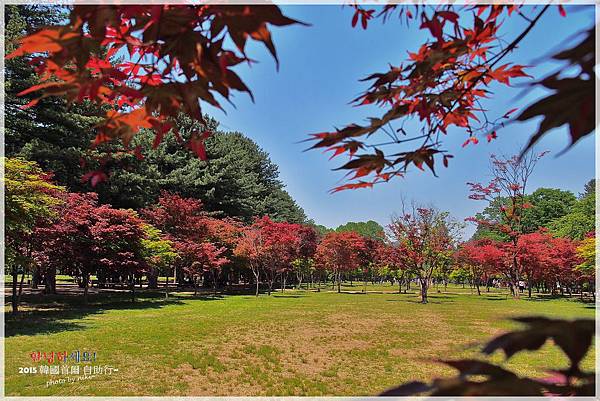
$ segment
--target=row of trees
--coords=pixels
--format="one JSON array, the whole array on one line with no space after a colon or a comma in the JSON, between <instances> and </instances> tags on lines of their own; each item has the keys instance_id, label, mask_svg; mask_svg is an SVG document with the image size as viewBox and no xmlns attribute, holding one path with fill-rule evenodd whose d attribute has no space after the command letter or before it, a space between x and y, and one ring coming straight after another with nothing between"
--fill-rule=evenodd
<instances>
[{"instance_id":1,"label":"row of trees","mask_svg":"<svg viewBox=\"0 0 600 401\"><path fill-rule=\"evenodd\" d=\"M519 238L515 249L510 243L486 239L475 240L465 243L456 254L457 261L480 294L482 285L488 286L495 277L502 276L512 283L516 270L514 266L514 260L516 259L519 271L519 278L527 283L528 294L531 298L532 289L537 288L538 292L542 289L553 294L558 291L571 293L574 288L581 288L586 285L594 295L594 254L589 252L589 246L596 241L592 234L583 241L579 243L566 238L558 238L542 231L523 235ZM514 295L518 297L519 293L513 282L511 289Z\"/></svg>"},{"instance_id":2,"label":"row of trees","mask_svg":"<svg viewBox=\"0 0 600 401\"><path fill-rule=\"evenodd\" d=\"M593 293L593 279L583 270L577 274L572 274L574 266L582 263L576 249L580 241L593 236L595 231L595 181L589 181L579 201L570 192L557 190L540 189L529 196L525 190L538 162L547 154L530 152L524 155L505 158L492 155L490 167L491 180L488 184L470 183L471 199L489 203L483 212L469 219L478 225L474 240L463 248L463 254L478 271L489 269L502 272L508 283L514 296L519 297L520 282L527 280L530 295L534 281L543 280L545 285L554 292L559 282L562 291L566 285L570 292L571 284L586 279ZM472 253L479 253L483 248L487 250L484 263ZM548 231L553 232L553 236L549 235Z\"/></svg>"},{"instance_id":3,"label":"row of trees","mask_svg":"<svg viewBox=\"0 0 600 401\"><path fill-rule=\"evenodd\" d=\"M299 287L305 282L313 283L331 281L340 293L342 280L391 280L406 290L412 281L419 284L422 302L426 304L429 288L434 280L446 282L452 278L469 280L479 291L482 285L490 286L493 281L507 283L515 297L519 296L519 283L527 281L530 296L533 288L549 292L583 292L584 286L593 292L594 268L594 239L591 233L581 239L553 236L543 227L528 234L519 224L518 211L536 210L537 206L523 202L519 194L510 199L510 213L504 200L500 208L504 217L496 221L475 219L480 226L486 226L487 237L479 230L471 241L461 242L460 232L463 225L435 208L404 205L402 213L393 217L385 232L373 232L374 223L352 223L333 230L323 230L313 225L277 221L265 215L246 225L241 219L216 216L204 209L201 201L166 192L162 193L157 203L136 211L99 204L96 193L72 193L52 183L50 174L44 172L33 162L9 157L6 161L7 259L13 278L13 309L17 308L26 272L31 272L33 288L43 283L45 293L56 293L56 273L74 276L83 289L85 303L91 276L96 276L98 288L128 285L134 298L136 284L142 285L142 278L149 288L158 288L160 276L167 277L165 292L168 298L169 277L174 277L178 287L212 287L215 292L220 285L253 284L257 295L263 282L269 295L278 282L282 291L291 283ZM471 184L477 199L485 199L479 193L497 193L498 188ZM494 158L495 164L503 169L527 162Z\"/></svg>"}]
</instances>

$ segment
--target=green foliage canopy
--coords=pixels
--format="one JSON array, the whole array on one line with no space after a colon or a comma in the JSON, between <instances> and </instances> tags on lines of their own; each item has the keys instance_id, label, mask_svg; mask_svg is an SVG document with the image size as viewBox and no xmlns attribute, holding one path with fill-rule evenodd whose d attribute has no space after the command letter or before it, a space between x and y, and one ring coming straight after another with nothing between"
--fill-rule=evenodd
<instances>
[{"instance_id":1,"label":"green foliage canopy","mask_svg":"<svg viewBox=\"0 0 600 401\"><path fill-rule=\"evenodd\" d=\"M5 230L7 254L9 260L16 258L19 253L18 248L24 237L32 233L37 224L45 220L49 220L55 216L54 206L61 202L55 195L63 189L52 183L48 174L44 173L36 163L17 158L4 158L5 173L4 177L5 199Z\"/></svg>"}]
</instances>

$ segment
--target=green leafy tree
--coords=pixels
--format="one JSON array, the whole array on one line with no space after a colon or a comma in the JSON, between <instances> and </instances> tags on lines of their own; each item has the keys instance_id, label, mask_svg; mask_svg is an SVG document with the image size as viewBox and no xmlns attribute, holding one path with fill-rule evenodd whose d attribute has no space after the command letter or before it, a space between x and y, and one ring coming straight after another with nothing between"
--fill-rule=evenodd
<instances>
[{"instance_id":1,"label":"green leafy tree","mask_svg":"<svg viewBox=\"0 0 600 401\"><path fill-rule=\"evenodd\" d=\"M337 232L345 232L352 231L357 233L364 237L374 239L382 240L384 237L384 230L382 226L378 223L372 220L365 222L349 222L345 224L339 226L334 230Z\"/></svg>"},{"instance_id":2,"label":"green leafy tree","mask_svg":"<svg viewBox=\"0 0 600 401\"><path fill-rule=\"evenodd\" d=\"M161 231L152 225L146 223L142 225L145 237L141 242L143 255L149 267L147 274L149 288L158 288L158 278L160 274L164 274L167 278L166 285L166 292L165 297L168 298L168 280L171 274L172 264L178 256L172 242L164 237Z\"/></svg>"},{"instance_id":3,"label":"green leafy tree","mask_svg":"<svg viewBox=\"0 0 600 401\"><path fill-rule=\"evenodd\" d=\"M522 210L521 226L524 233L532 233L543 227L547 228L553 225L553 222L569 214L577 201L576 197L572 192L554 188L540 188L530 194L525 196L524 202L528 206ZM493 221L506 223L506 219L501 212L502 207L508 207L509 203L506 197L498 197L491 202L482 212L476 215L476 220ZM509 241L508 236L493 226L482 224L478 224L477 229L472 239L476 240L485 238L498 241Z\"/></svg>"},{"instance_id":4,"label":"green leafy tree","mask_svg":"<svg viewBox=\"0 0 600 401\"><path fill-rule=\"evenodd\" d=\"M207 119L207 125L203 126L182 114L177 121L179 132L184 139L199 130L208 130L215 133L206 142L207 161L200 160L193 152L181 148L174 136L169 136L153 151L148 152L146 160L148 167L161 173L159 183L160 189L179 193L185 197L201 199L206 210L210 212L218 212L224 216L237 217L248 223L252 221L254 217L268 215L274 220L301 223L307 220L305 214L286 191L279 177L278 167L269 159L269 155L250 139L238 132L223 132L217 130L218 124L214 119ZM144 134L142 148L149 149L154 140L154 133L147 131Z\"/></svg>"},{"instance_id":5,"label":"green leafy tree","mask_svg":"<svg viewBox=\"0 0 600 401\"><path fill-rule=\"evenodd\" d=\"M492 221L499 222L504 220L501 210L508 205L508 200L504 197L499 197L492 200L488 206L481 212L475 215L475 219L478 221ZM472 240L487 239L504 242L509 240L509 236L502 232L495 227L487 224L478 223L476 230L471 239Z\"/></svg>"},{"instance_id":6,"label":"green leafy tree","mask_svg":"<svg viewBox=\"0 0 600 401\"><path fill-rule=\"evenodd\" d=\"M587 281L590 291L594 297L595 301L595 281L596 259L596 240L595 236L587 236L580 244L577 248L577 255L581 258L582 262L576 266L575 270L580 273L583 280Z\"/></svg>"},{"instance_id":7,"label":"green leafy tree","mask_svg":"<svg viewBox=\"0 0 600 401\"><path fill-rule=\"evenodd\" d=\"M33 249L35 242L33 235L36 227L49 221L55 217L54 206L58 205L61 201L55 196L63 189L50 181L51 176L43 171L35 162L28 161L17 158L4 158L5 217L5 235L6 261L13 279L12 288L12 312L17 314L18 308L17 284L19 271L23 273L30 267Z\"/></svg>"},{"instance_id":8,"label":"green leafy tree","mask_svg":"<svg viewBox=\"0 0 600 401\"><path fill-rule=\"evenodd\" d=\"M175 135L168 135L155 147L155 132L143 129L132 141L131 146L139 149L145 156L141 160L131 153L120 152L112 157L113 167L110 171L109 179L97 185L94 189L99 194L100 203L108 203L116 207L140 209L156 202L162 190L177 193L186 198L201 199L205 210L219 217L237 217L249 224L255 216L269 215L273 220L301 223L307 221L303 211L286 191L279 177L278 168L255 142L240 133L218 131L218 122L207 115L205 124L193 121L185 115L180 115L176 122L181 140L187 140L198 131L209 131L214 133L205 143L208 160L200 160L191 149L182 147ZM113 145L116 150L124 150L123 146Z\"/></svg>"},{"instance_id":9,"label":"green leafy tree","mask_svg":"<svg viewBox=\"0 0 600 401\"><path fill-rule=\"evenodd\" d=\"M314 227L318 234L322 237L331 232L336 231L323 225L318 224L314 224Z\"/></svg>"},{"instance_id":10,"label":"green leafy tree","mask_svg":"<svg viewBox=\"0 0 600 401\"><path fill-rule=\"evenodd\" d=\"M584 192L579 196L582 197L582 198L589 195L594 194L595 194L596 180L594 179L589 180L584 186Z\"/></svg>"},{"instance_id":11,"label":"green leafy tree","mask_svg":"<svg viewBox=\"0 0 600 401\"><path fill-rule=\"evenodd\" d=\"M529 233L535 232L542 227L547 227L552 221L560 218L568 214L576 201L576 197L572 192L553 188L539 188L531 194L526 197L526 201L530 203L531 207L523 211L522 221L523 231Z\"/></svg>"},{"instance_id":12,"label":"green leafy tree","mask_svg":"<svg viewBox=\"0 0 600 401\"><path fill-rule=\"evenodd\" d=\"M295 272L297 280L297 288L301 289L304 278L308 277L312 278L316 270L315 264L313 258L297 258L291 261L293 271Z\"/></svg>"},{"instance_id":13,"label":"green leafy tree","mask_svg":"<svg viewBox=\"0 0 600 401\"><path fill-rule=\"evenodd\" d=\"M581 240L589 233L595 231L595 190L590 188L595 185L588 182L586 191L573 205L569 213L551 222L548 227L553 234L560 237L566 237Z\"/></svg>"},{"instance_id":14,"label":"green leafy tree","mask_svg":"<svg viewBox=\"0 0 600 401\"><path fill-rule=\"evenodd\" d=\"M455 283L459 283L463 285L464 288L465 283L471 281L473 276L471 270L462 266L456 268L450 273L449 278L451 280L455 282Z\"/></svg>"}]
</instances>

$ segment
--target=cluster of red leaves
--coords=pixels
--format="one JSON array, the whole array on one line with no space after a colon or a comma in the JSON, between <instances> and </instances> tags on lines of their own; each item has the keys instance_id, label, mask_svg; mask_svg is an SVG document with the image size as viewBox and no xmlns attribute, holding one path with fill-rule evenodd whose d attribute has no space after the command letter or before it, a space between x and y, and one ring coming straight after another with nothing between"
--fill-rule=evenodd
<instances>
[{"instance_id":1,"label":"cluster of red leaves","mask_svg":"<svg viewBox=\"0 0 600 401\"><path fill-rule=\"evenodd\" d=\"M97 195L93 193L82 194L78 193L60 194L63 202L58 206L57 214L59 217L52 225L39 227L36 234L40 241L35 257L41 265L59 269L76 277L84 278L100 267L126 277L130 274L140 274L146 269L139 240L144 237L142 221L129 210L115 209L107 205L98 206Z\"/></svg>"},{"instance_id":2,"label":"cluster of red leaves","mask_svg":"<svg viewBox=\"0 0 600 401\"><path fill-rule=\"evenodd\" d=\"M218 246L210 242L202 242L198 243L188 241L175 243L179 255L193 255L193 261L184 267L184 271L191 277L201 276L203 272L219 272L222 266L230 262L230 261L227 257L223 256L226 252L227 248Z\"/></svg>"},{"instance_id":3,"label":"cluster of red leaves","mask_svg":"<svg viewBox=\"0 0 600 401\"><path fill-rule=\"evenodd\" d=\"M473 240L462 244L455 254L455 259L462 263L479 268L482 274L484 271L490 275L498 274L506 260L506 253L502 243L490 240L491 239L482 239L478 240Z\"/></svg>"},{"instance_id":4,"label":"cluster of red leaves","mask_svg":"<svg viewBox=\"0 0 600 401\"><path fill-rule=\"evenodd\" d=\"M456 260L478 269L474 271L489 277L500 274L506 276L510 280L514 270L514 259L515 257L520 269L520 277L535 282L545 282L548 288L557 288L557 284L568 286L584 278L575 268L581 261L576 252L578 242L565 238L556 238L543 231L520 235L515 246L512 242L504 242L488 239L473 240L462 245L455 255Z\"/></svg>"},{"instance_id":5,"label":"cluster of red leaves","mask_svg":"<svg viewBox=\"0 0 600 401\"><path fill-rule=\"evenodd\" d=\"M548 283L550 288L556 288L558 283L564 286L568 286L585 278L581 274L575 267L582 262L581 258L577 255L576 249L578 245L578 241L574 241L567 238L556 238L547 233L542 231L524 235L519 238L517 253L520 263L523 268L526 275L534 280L539 280Z\"/></svg>"},{"instance_id":6,"label":"cluster of red leaves","mask_svg":"<svg viewBox=\"0 0 600 401\"><path fill-rule=\"evenodd\" d=\"M427 7L414 5L417 15L420 11L420 28L428 31L432 39L425 43L402 64L390 67L389 71L370 75L363 81L373 81L371 88L353 101L357 105L378 105L387 111L380 117L373 117L364 125L354 123L335 131L313 134L314 148L322 148L332 152L332 157L345 154L351 159L337 169L348 170L347 178L352 182L337 187L332 191L369 187L378 182L385 182L394 177L403 176L411 165L421 170L426 166L434 173L435 158L441 158L445 167L452 156L442 149L440 135L445 135L452 126L465 129L469 136L463 146L478 143L477 132L485 132L488 142L497 137L494 127L498 120L490 121L479 103L489 95L489 87L494 83L510 85L512 78L529 77L524 71L524 66L502 63L503 58L513 49L521 38L506 47L502 45L499 30L502 16L525 12L515 5L469 5L459 14L457 9L450 6ZM414 18L408 7L388 5L377 16L387 18L400 7L400 16L405 15L407 21ZM353 26L360 18L365 29L368 20L374 17L374 11L355 6ZM424 123L419 133L408 134L404 128L404 122L412 117ZM386 135L385 140L378 143L367 142L377 134ZM382 146L397 145L393 153L387 154L382 151ZM421 144L405 151L404 145L414 140ZM532 19L532 26L546 9L546 7ZM508 119L514 108L499 119ZM391 123L400 123L396 128Z\"/></svg>"},{"instance_id":7,"label":"cluster of red leaves","mask_svg":"<svg viewBox=\"0 0 600 401\"><path fill-rule=\"evenodd\" d=\"M218 219L205 212L201 201L191 198L184 198L176 194L164 192L160 196L157 204L141 211L142 216L151 224L159 229L165 234L166 238L172 241L179 257L178 257L175 264L192 277L200 274L204 271L220 270L222 266L230 262L231 256L241 229L241 223L231 219Z\"/></svg>"},{"instance_id":8,"label":"cluster of red leaves","mask_svg":"<svg viewBox=\"0 0 600 401\"><path fill-rule=\"evenodd\" d=\"M255 269L261 268L269 276L280 273L284 273L290 270L292 260L300 258L309 258L314 255L319 238L314 228L298 224L285 222L275 222L266 216L258 219L244 230L235 250L236 255L248 259Z\"/></svg>"},{"instance_id":9,"label":"cluster of red leaves","mask_svg":"<svg viewBox=\"0 0 600 401\"><path fill-rule=\"evenodd\" d=\"M452 229L446 219L446 215L431 208L417 208L412 211L393 218L388 227L397 244L398 250L395 255L396 263L416 273L419 278L430 275L440 262L453 248L454 239Z\"/></svg>"},{"instance_id":10,"label":"cluster of red leaves","mask_svg":"<svg viewBox=\"0 0 600 401\"><path fill-rule=\"evenodd\" d=\"M345 271L352 271L358 269L361 265L362 260L361 256L366 250L366 243L364 238L355 232L350 231L346 232L331 232L326 235L319 244L316 250L315 258L317 267L338 274Z\"/></svg>"},{"instance_id":11,"label":"cluster of red leaves","mask_svg":"<svg viewBox=\"0 0 600 401\"><path fill-rule=\"evenodd\" d=\"M253 94L231 68L243 62L251 62L245 51L248 38L263 43L277 61L276 52L268 26L285 26L298 22L283 15L276 5L244 6L210 5L75 5L65 25L48 27L22 38L19 47L7 58L29 56L39 75L40 83L25 90L21 95L40 91L40 96L27 105L32 106L45 96L61 96L72 102L89 101L109 106L103 120L97 127L96 145L119 137L126 146L141 128L152 128L156 134L155 147L164 135L175 128L171 120L179 113L184 112L196 120L203 121L200 100L220 108L216 94L229 101L232 90ZM211 132L197 132L192 135L187 144L199 157L206 158L204 142ZM89 176L93 184L105 179L107 175L96 173ZM235 49L226 49L226 43L230 39L235 45Z\"/></svg>"}]
</instances>

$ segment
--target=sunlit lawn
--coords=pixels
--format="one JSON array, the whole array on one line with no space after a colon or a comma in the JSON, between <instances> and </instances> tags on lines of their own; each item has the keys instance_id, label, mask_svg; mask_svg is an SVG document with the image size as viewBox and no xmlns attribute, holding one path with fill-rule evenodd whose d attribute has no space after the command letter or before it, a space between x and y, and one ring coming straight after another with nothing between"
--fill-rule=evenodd
<instances>
[{"instance_id":1,"label":"sunlit lawn","mask_svg":"<svg viewBox=\"0 0 600 401\"><path fill-rule=\"evenodd\" d=\"M508 316L543 315L573 318L594 316L593 305L583 303L576 299L553 299L536 296L532 299L512 300L503 292L484 293L480 297L471 294L469 288L432 289L429 305L420 305L416 294L396 294L396 287L367 285L369 293L361 295L362 283L354 283L354 287L346 286L342 294L325 290L320 292L288 290L271 296L232 295L215 298L192 298L190 293L180 294L165 303L162 294L142 293L135 304L126 301L127 294L95 297L89 307L83 307L77 297L54 297L53 301L31 307L37 299L24 298L31 305L17 321L7 315L5 350L6 395L371 395L408 380L426 380L434 376L452 374L451 370L432 361L437 358L475 357L482 341L518 325L506 320ZM32 351L70 351L77 350L97 352L97 365L117 367L119 371L110 375L98 375L89 380L46 386L47 380L66 376L18 374L19 367L40 366L29 358ZM509 366L524 374L542 374L545 367L557 368L566 366L566 359L555 347L546 345L540 353L525 353L510 360ZM592 369L595 355L587 355L584 366ZM494 361L502 361L502 355L494 355Z\"/></svg>"}]
</instances>

